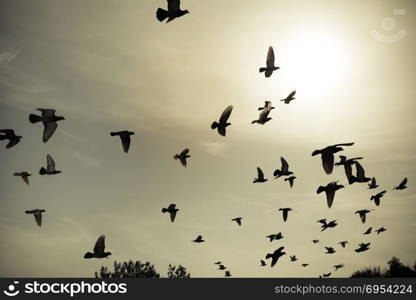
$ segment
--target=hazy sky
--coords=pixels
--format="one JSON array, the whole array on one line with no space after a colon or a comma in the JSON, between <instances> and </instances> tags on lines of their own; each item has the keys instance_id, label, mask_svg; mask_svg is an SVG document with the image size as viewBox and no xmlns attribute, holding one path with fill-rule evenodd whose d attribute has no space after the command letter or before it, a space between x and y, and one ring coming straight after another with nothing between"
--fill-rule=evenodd
<instances>
[{"instance_id":1,"label":"hazy sky","mask_svg":"<svg viewBox=\"0 0 416 300\"><path fill-rule=\"evenodd\" d=\"M0 276L92 276L101 265L131 259L153 262L161 273L166 273L168 264L184 264L195 278L223 276L213 263L221 260L235 277L288 276L309 277L332 271L335 264L346 264L335 276L348 276L356 269L369 265L384 265L393 254L408 264L416 260L416 209L415 98L416 42L414 33L416 5L414 1L296 1L182 0L182 8L190 10L189 14L168 24L159 23L154 16L157 7L166 7L166 1L52 0L25 1L1 0L0 5L0 128L12 128L23 137L21 143L9 150L0 145L1 200L0 205ZM312 151L336 143L351 141L357 143L340 154L365 157L362 163L368 176L376 176L381 189L388 189L378 208L369 199L372 193L365 184L348 185L342 168L336 168L331 176L324 174L319 157L311 157ZM38 107L55 109L66 118L48 143L41 142L42 124L29 124L28 115ZM109 260L84 260L83 256L100 234L105 234L107 247L113 254ZM338 191L332 208L328 210L324 195L316 195L317 186L339 179L348 188ZM282 180L272 180L272 172L280 166L281 155L287 159L297 178L293 190ZM229 104L234 106L226 139L211 130L210 125ZM257 71L265 63L267 47L274 46L279 70L267 79ZM277 108L271 112L272 121L263 126L250 124L258 115L257 108L270 99ZM283 245L287 253L275 267L259 268L259 259ZM109 135L110 130L135 130L130 153L124 155L119 139ZM38 169L46 163L47 152L54 157L61 174L54 176L38 176ZM43 227L37 227L33 217L24 214L25 209L46 208ZM173 154L190 147L192 156L186 169L173 159ZM180 210L173 225L160 209L175 202ZM372 29L390 38L405 29L405 37L393 43L382 42L371 34ZM321 233L316 219L338 219L339 226ZM30 187L11 174L22 169L32 172ZM252 185L257 166L261 166L270 182ZM362 225L354 210L376 208ZM380 235L361 235L370 225L374 229L384 226L389 230ZM287 106L278 100L297 89L296 100ZM353 251L360 242L371 242L371 250L358 254ZM282 222L279 207L293 207L287 223ZM281 231L285 239L271 243L264 236ZM391 191L407 175L409 189L402 191ZM190 243L200 233L208 242L200 244ZM336 247L335 255L326 255L324 246ZM239 227L230 219L243 216L243 226ZM351 244L344 250L336 244L346 239ZM405 14L393 15L393 9L405 9ZM289 254L300 258L296 263L289 262ZM311 239L321 239L321 244L312 244Z\"/></svg>"}]
</instances>

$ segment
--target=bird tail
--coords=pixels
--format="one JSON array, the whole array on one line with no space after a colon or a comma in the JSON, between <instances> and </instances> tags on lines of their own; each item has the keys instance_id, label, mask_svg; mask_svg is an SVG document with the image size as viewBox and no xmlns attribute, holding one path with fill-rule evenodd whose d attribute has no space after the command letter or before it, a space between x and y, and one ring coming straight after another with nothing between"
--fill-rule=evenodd
<instances>
[{"instance_id":1,"label":"bird tail","mask_svg":"<svg viewBox=\"0 0 416 300\"><path fill-rule=\"evenodd\" d=\"M168 16L168 11L160 8L159 7L156 13L156 16L159 21L161 22L165 20Z\"/></svg>"},{"instance_id":2,"label":"bird tail","mask_svg":"<svg viewBox=\"0 0 416 300\"><path fill-rule=\"evenodd\" d=\"M259 71L260 73L265 72L267 68L262 67L262 68L259 69Z\"/></svg>"},{"instance_id":3,"label":"bird tail","mask_svg":"<svg viewBox=\"0 0 416 300\"><path fill-rule=\"evenodd\" d=\"M175 154L174 157L175 160L179 159L181 157L177 154Z\"/></svg>"},{"instance_id":4,"label":"bird tail","mask_svg":"<svg viewBox=\"0 0 416 300\"><path fill-rule=\"evenodd\" d=\"M43 167L41 167L39 171L40 176L41 175L45 175L46 173L46 169Z\"/></svg>"},{"instance_id":5,"label":"bird tail","mask_svg":"<svg viewBox=\"0 0 416 300\"><path fill-rule=\"evenodd\" d=\"M39 116L34 114L30 114L29 116L29 120L32 124L35 123L39 122L43 119Z\"/></svg>"},{"instance_id":6,"label":"bird tail","mask_svg":"<svg viewBox=\"0 0 416 300\"><path fill-rule=\"evenodd\" d=\"M163 212L161 213L164 213L168 212L168 209L164 208L163 207L161 211Z\"/></svg>"},{"instance_id":7,"label":"bird tail","mask_svg":"<svg viewBox=\"0 0 416 300\"><path fill-rule=\"evenodd\" d=\"M253 124L258 123L258 120L254 120L250 123Z\"/></svg>"},{"instance_id":8,"label":"bird tail","mask_svg":"<svg viewBox=\"0 0 416 300\"><path fill-rule=\"evenodd\" d=\"M219 124L219 123L215 121L211 124L211 128L214 129L218 128Z\"/></svg>"},{"instance_id":9,"label":"bird tail","mask_svg":"<svg viewBox=\"0 0 416 300\"><path fill-rule=\"evenodd\" d=\"M94 257L94 254L90 252L87 252L84 256L85 259L89 259Z\"/></svg>"}]
</instances>

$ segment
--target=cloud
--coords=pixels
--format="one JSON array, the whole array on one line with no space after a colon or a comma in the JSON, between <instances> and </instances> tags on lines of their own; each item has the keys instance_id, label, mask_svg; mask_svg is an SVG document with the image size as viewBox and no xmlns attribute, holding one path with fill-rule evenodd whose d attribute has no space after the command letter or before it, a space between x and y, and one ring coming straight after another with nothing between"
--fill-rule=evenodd
<instances>
[{"instance_id":1,"label":"cloud","mask_svg":"<svg viewBox=\"0 0 416 300\"><path fill-rule=\"evenodd\" d=\"M225 152L226 148L226 144L222 143L214 142L204 142L206 143L202 143L203 148L205 149L208 154L215 156L220 156Z\"/></svg>"},{"instance_id":2,"label":"cloud","mask_svg":"<svg viewBox=\"0 0 416 300\"><path fill-rule=\"evenodd\" d=\"M5 51L1 53L0 54L0 63L7 62L11 62L18 54L18 52L11 52Z\"/></svg>"}]
</instances>

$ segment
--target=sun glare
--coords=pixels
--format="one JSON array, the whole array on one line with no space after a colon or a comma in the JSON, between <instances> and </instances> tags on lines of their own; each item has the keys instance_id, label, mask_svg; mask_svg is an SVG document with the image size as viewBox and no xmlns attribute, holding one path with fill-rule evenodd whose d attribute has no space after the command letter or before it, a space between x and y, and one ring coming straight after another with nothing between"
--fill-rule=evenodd
<instances>
[{"instance_id":1,"label":"sun glare","mask_svg":"<svg viewBox=\"0 0 416 300\"><path fill-rule=\"evenodd\" d=\"M349 53L345 42L340 39L336 35L332 35L325 31L320 31L312 32L313 31L296 34L286 42L285 47L281 48L279 56L284 67L281 72L286 74L281 77L285 86L289 89L295 89L300 91L304 94L316 96L321 96L336 88L341 86L344 82L349 63Z\"/></svg>"}]
</instances>

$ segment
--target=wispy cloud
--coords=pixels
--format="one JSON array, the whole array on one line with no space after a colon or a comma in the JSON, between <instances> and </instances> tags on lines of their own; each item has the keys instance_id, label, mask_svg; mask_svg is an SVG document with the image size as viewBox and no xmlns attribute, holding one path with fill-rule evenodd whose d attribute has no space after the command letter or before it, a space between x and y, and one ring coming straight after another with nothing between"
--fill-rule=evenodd
<instances>
[{"instance_id":1,"label":"wispy cloud","mask_svg":"<svg viewBox=\"0 0 416 300\"><path fill-rule=\"evenodd\" d=\"M202 143L203 148L205 149L207 153L213 156L220 156L224 153L226 149L226 145L225 143L213 142L206 142Z\"/></svg>"},{"instance_id":2,"label":"wispy cloud","mask_svg":"<svg viewBox=\"0 0 416 300\"><path fill-rule=\"evenodd\" d=\"M0 53L0 63L7 62L11 62L16 56L17 58L18 52L13 52L5 51Z\"/></svg>"}]
</instances>

